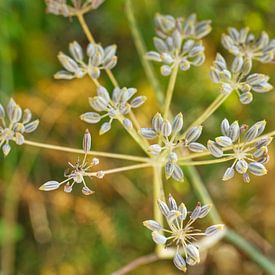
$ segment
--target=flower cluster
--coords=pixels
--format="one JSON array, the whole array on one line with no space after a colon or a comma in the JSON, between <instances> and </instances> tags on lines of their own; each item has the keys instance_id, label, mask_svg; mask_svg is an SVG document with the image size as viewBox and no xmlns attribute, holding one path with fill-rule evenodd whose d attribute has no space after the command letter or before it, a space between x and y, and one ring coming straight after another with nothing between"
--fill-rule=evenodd
<instances>
[{"instance_id":1,"label":"flower cluster","mask_svg":"<svg viewBox=\"0 0 275 275\"><path fill-rule=\"evenodd\" d=\"M241 125L240 127L237 121L230 124L228 120L224 119L221 124L221 131L223 135L215 138L215 141L209 140L207 145L210 153L214 156L218 158L225 156L234 159L233 165L225 171L223 178L224 181L231 179L234 175L235 171L242 175L245 182L249 182L250 180L249 172L254 175L258 176L262 176L266 174L267 170L264 165L269 159L267 146L271 143L272 139L271 137L264 137L253 143L253 141L263 133L266 123L265 121L259 121L249 128L247 125ZM223 148L230 147L234 151L231 153L224 153Z\"/></svg>"},{"instance_id":2,"label":"flower cluster","mask_svg":"<svg viewBox=\"0 0 275 275\"><path fill-rule=\"evenodd\" d=\"M249 32L249 28L242 28L239 32L236 28L228 28L228 34L223 34L222 39L222 43L224 47L231 53L236 56L241 56L251 60L254 59L259 61L263 63L269 63L274 61L275 47L275 39L270 40L268 35L265 31L261 33L260 37L256 38L253 34Z\"/></svg>"},{"instance_id":3,"label":"flower cluster","mask_svg":"<svg viewBox=\"0 0 275 275\"><path fill-rule=\"evenodd\" d=\"M154 37L154 45L157 51L151 51L147 53L146 57L151 60L163 63L161 67L161 73L165 76L170 75L173 68L178 66L183 72L189 69L191 65L199 66L205 61L204 48L201 39L211 31L210 20L198 22L194 14L185 19L181 18L176 19L169 15L157 15L155 20L156 28L156 33L159 37Z\"/></svg>"},{"instance_id":4,"label":"flower cluster","mask_svg":"<svg viewBox=\"0 0 275 275\"><path fill-rule=\"evenodd\" d=\"M23 134L32 132L36 130L39 124L39 120L32 121L32 112L28 109L21 110L23 109L11 98L7 106L5 111L4 107L0 103L0 149L2 146L2 150L5 156L9 154L11 147L9 143L11 141L15 141L16 144L21 145L24 143L24 138Z\"/></svg>"},{"instance_id":5,"label":"flower cluster","mask_svg":"<svg viewBox=\"0 0 275 275\"><path fill-rule=\"evenodd\" d=\"M178 157L176 150L180 148L185 147L194 152L202 152L206 150L206 147L200 143L196 142L199 138L202 132L202 126L196 126L189 129L186 134L183 140L180 133L183 127L183 117L181 113L174 117L172 123L164 119L159 112L152 118L152 128L141 128L140 132L143 137L147 139L152 139L159 138L159 143L154 144L150 146L150 151L152 154L160 159L160 161L165 163L165 172L167 179L171 177L177 181L181 181L184 179L184 175L180 167L177 163Z\"/></svg>"},{"instance_id":6,"label":"flower cluster","mask_svg":"<svg viewBox=\"0 0 275 275\"><path fill-rule=\"evenodd\" d=\"M82 14L98 8L105 0L53 0L45 0L47 7L47 12L51 13L55 15L61 15L65 17L68 17L75 16L78 14ZM72 2L69 5L68 2Z\"/></svg>"},{"instance_id":7,"label":"flower cluster","mask_svg":"<svg viewBox=\"0 0 275 275\"><path fill-rule=\"evenodd\" d=\"M159 208L162 214L166 219L169 229L164 229L156 220L148 220L143 222L144 226L145 226L152 231L152 238L155 244L168 246L175 245L176 247L176 252L173 261L176 267L180 270L185 272L187 269L187 264L192 266L200 262L199 248L195 243L197 236L212 236L223 229L224 225L220 224L210 226L203 232L199 229L194 229L193 224L196 220L204 218L209 212L211 208L211 205L207 205L201 206L199 202L189 216L189 220L185 222L189 213L188 212L184 203L178 205L173 197L169 194L169 202L168 206L164 201L159 200L158 202ZM165 236L165 233L169 234L171 236Z\"/></svg>"},{"instance_id":8,"label":"flower cluster","mask_svg":"<svg viewBox=\"0 0 275 275\"><path fill-rule=\"evenodd\" d=\"M230 94L234 90L236 91L242 104L248 104L252 102L253 98L251 91L258 93L264 93L268 92L273 88L269 82L269 76L263 74L257 73L249 74L251 70L252 64L250 59L245 58L240 55L234 58L230 70L227 66L225 59L219 54L217 54L214 64L211 68L210 75L213 82L221 84L221 92L226 95Z\"/></svg>"},{"instance_id":9,"label":"flower cluster","mask_svg":"<svg viewBox=\"0 0 275 275\"><path fill-rule=\"evenodd\" d=\"M116 49L117 49L116 45L111 45L105 48L98 44L93 43L89 43L87 47L86 52L89 60L85 63L83 50L77 41L75 41L69 44L69 50L72 58L62 52L58 53L58 58L65 70L62 70L56 73L54 77L57 79L65 79L82 78L87 74L93 79L97 79L100 75L100 71L104 69L111 69L115 66L117 62Z\"/></svg>"},{"instance_id":10,"label":"flower cluster","mask_svg":"<svg viewBox=\"0 0 275 275\"><path fill-rule=\"evenodd\" d=\"M89 99L90 106L97 112L88 112L81 115L81 119L88 123L94 124L99 122L103 118L108 117L111 119L107 122L104 122L101 127L99 133L101 135L105 133L111 129L112 120L117 119L121 120L126 128L132 128L132 123L130 119L123 117L130 112L132 108L137 108L141 106L145 102L146 98L145 96L137 96L133 98L137 91L135 88L114 88L111 98L108 92L104 87L101 86L97 88L97 95ZM98 112L105 112L101 116Z\"/></svg>"},{"instance_id":11,"label":"flower cluster","mask_svg":"<svg viewBox=\"0 0 275 275\"><path fill-rule=\"evenodd\" d=\"M85 195L90 195L94 193L86 184L85 177L89 177L92 178L93 176L99 178L104 178L104 171L93 172L89 172L91 168L99 164L99 160L97 158L93 158L91 162L87 162L87 156L91 148L91 135L87 129L83 138L83 150L85 154L83 160L80 162L79 158L75 164L69 163L70 168L69 168L63 173L66 178L64 181L60 182L53 180L51 180L43 184L39 189L43 191L50 191L58 189L62 185L64 184L64 192L69 193L71 192L73 187L75 183L79 184L83 183L82 192Z\"/></svg>"}]
</instances>

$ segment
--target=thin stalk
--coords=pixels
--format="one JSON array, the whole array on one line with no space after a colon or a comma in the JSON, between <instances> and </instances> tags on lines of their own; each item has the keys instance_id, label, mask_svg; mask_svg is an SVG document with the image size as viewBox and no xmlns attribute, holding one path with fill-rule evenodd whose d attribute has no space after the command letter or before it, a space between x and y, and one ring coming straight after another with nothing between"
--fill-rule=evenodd
<instances>
[{"instance_id":1,"label":"thin stalk","mask_svg":"<svg viewBox=\"0 0 275 275\"><path fill-rule=\"evenodd\" d=\"M188 161L190 162L184 161L179 161L178 164L180 164L182 166L192 166L207 165L219 163L225 162L231 160L235 158L236 157L225 157L227 158L222 158L211 160L194 161Z\"/></svg>"},{"instance_id":2,"label":"thin stalk","mask_svg":"<svg viewBox=\"0 0 275 275\"><path fill-rule=\"evenodd\" d=\"M136 129L129 129L125 127L123 123L123 118L125 117L122 117L118 119L126 130L132 137L141 147L147 155L149 155L147 147L148 142L142 137L138 135L138 133L134 130ZM87 37L87 38L91 43L95 43L95 39L93 37L85 20L83 16L83 14L78 14L77 17L82 28ZM106 72L110 79L110 80L115 87L119 87L119 85L117 81L112 72L108 69L106 69ZM100 85L98 81L94 79L92 79L98 88L99 84Z\"/></svg>"},{"instance_id":3,"label":"thin stalk","mask_svg":"<svg viewBox=\"0 0 275 275\"><path fill-rule=\"evenodd\" d=\"M181 136L180 138L184 138L187 132L191 127L196 126L202 125L203 123L204 122L218 109L227 98L230 95L226 95L220 94L208 107L197 119L193 122L192 123Z\"/></svg>"},{"instance_id":4,"label":"thin stalk","mask_svg":"<svg viewBox=\"0 0 275 275\"><path fill-rule=\"evenodd\" d=\"M145 59L145 53L147 52L145 44L139 29L137 25L136 19L133 12L134 10L131 0L126 0L126 14L128 21L130 29L140 60L144 69L146 75L154 90L156 94L157 100L161 103L160 106L163 106L164 100L164 93L162 88L155 74L152 64Z\"/></svg>"},{"instance_id":5,"label":"thin stalk","mask_svg":"<svg viewBox=\"0 0 275 275\"><path fill-rule=\"evenodd\" d=\"M172 71L169 82L166 94L164 109L164 118L167 119L169 113L170 107L171 102L174 90L177 77L178 71L178 65L176 64Z\"/></svg>"},{"instance_id":6,"label":"thin stalk","mask_svg":"<svg viewBox=\"0 0 275 275\"><path fill-rule=\"evenodd\" d=\"M120 154L112 153L97 151L91 151L87 153L88 155L99 156L109 158L117 159L134 161L141 162L148 162L151 160L148 158L129 155ZM36 147L54 150L79 154L85 154L85 152L84 151L80 149L76 149L68 147L55 145L37 142L26 140L25 139L24 144Z\"/></svg>"},{"instance_id":7,"label":"thin stalk","mask_svg":"<svg viewBox=\"0 0 275 275\"><path fill-rule=\"evenodd\" d=\"M125 166L117 168L106 170L99 171L102 172L103 172L104 175L117 173L127 171L139 169L151 167L154 165L151 163L142 163L144 164L139 164L135 165ZM87 173L84 175L88 176L92 176L96 177L97 173L98 172L93 172L91 173Z\"/></svg>"},{"instance_id":8,"label":"thin stalk","mask_svg":"<svg viewBox=\"0 0 275 275\"><path fill-rule=\"evenodd\" d=\"M184 171L186 172L188 178L189 178L192 185L197 196L201 201L204 204L211 204L212 208L208 215L214 223L220 224L223 223L221 218L216 208L214 203L207 190L207 189L202 181L198 172L194 167L184 167Z\"/></svg>"},{"instance_id":9,"label":"thin stalk","mask_svg":"<svg viewBox=\"0 0 275 275\"><path fill-rule=\"evenodd\" d=\"M264 269L268 274L273 275L275 274L275 263L273 262L262 254L257 248L252 245L246 240L235 232L232 230L228 229L226 230L225 239L228 241L233 244L248 255L251 259Z\"/></svg>"},{"instance_id":10,"label":"thin stalk","mask_svg":"<svg viewBox=\"0 0 275 275\"><path fill-rule=\"evenodd\" d=\"M79 13L78 15L77 13L77 17L82 28L86 36L90 43L95 43L95 40L84 18L83 13ZM108 76L114 87L119 87L118 83L111 70L107 69L105 69L106 72Z\"/></svg>"}]
</instances>

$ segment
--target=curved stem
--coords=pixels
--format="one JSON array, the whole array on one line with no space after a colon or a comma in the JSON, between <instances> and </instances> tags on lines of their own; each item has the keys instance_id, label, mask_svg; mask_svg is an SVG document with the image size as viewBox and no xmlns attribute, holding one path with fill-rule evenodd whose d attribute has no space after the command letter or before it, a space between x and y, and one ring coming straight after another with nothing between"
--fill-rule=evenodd
<instances>
[{"instance_id":1,"label":"curved stem","mask_svg":"<svg viewBox=\"0 0 275 275\"><path fill-rule=\"evenodd\" d=\"M226 230L225 239L227 240L231 243L232 243L237 247L248 255L253 260L260 266L269 274L274 275L275 273L275 263L274 263L269 259L262 254L259 250L252 245L246 240L235 232L232 230L228 229Z\"/></svg>"},{"instance_id":2,"label":"curved stem","mask_svg":"<svg viewBox=\"0 0 275 275\"><path fill-rule=\"evenodd\" d=\"M148 158L129 155L120 154L112 153L97 151L91 151L87 153L89 155L105 157L110 158L126 160L141 162L148 162L151 160ZM24 144L36 147L60 151L73 153L80 154L85 154L85 152L84 151L80 149L76 149L68 147L61 146L43 143L26 140L25 139Z\"/></svg>"},{"instance_id":3,"label":"curved stem","mask_svg":"<svg viewBox=\"0 0 275 275\"><path fill-rule=\"evenodd\" d=\"M127 274L131 271L142 265L148 264L156 261L159 259L157 255L153 253L138 258L129 263L120 269L112 273L112 275L120 275Z\"/></svg>"},{"instance_id":4,"label":"curved stem","mask_svg":"<svg viewBox=\"0 0 275 275\"><path fill-rule=\"evenodd\" d=\"M164 109L164 118L167 119L169 112L171 102L176 82L178 71L178 66L176 63L175 66L172 71L169 82L166 94Z\"/></svg>"},{"instance_id":5,"label":"curved stem","mask_svg":"<svg viewBox=\"0 0 275 275\"><path fill-rule=\"evenodd\" d=\"M95 41L92 35L92 34L89 29L82 13L78 13L77 16L77 17L82 28L90 43L95 43Z\"/></svg>"}]
</instances>

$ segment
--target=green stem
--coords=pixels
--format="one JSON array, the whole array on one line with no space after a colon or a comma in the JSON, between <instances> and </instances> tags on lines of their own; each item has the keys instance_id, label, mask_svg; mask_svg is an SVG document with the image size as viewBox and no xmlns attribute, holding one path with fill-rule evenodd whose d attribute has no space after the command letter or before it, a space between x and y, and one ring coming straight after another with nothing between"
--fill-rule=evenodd
<instances>
[{"instance_id":1,"label":"green stem","mask_svg":"<svg viewBox=\"0 0 275 275\"><path fill-rule=\"evenodd\" d=\"M248 255L253 260L260 266L269 274L275 275L275 265L271 260L266 257L256 248L252 245L246 240L235 232L232 230L228 229L226 230L225 239L228 241L233 244Z\"/></svg>"},{"instance_id":2,"label":"green stem","mask_svg":"<svg viewBox=\"0 0 275 275\"><path fill-rule=\"evenodd\" d=\"M136 19L133 12L134 11L133 7L132 2L131 0L126 0L126 13L128 21L134 42L141 61L143 67L146 75L154 90L156 94L157 99L161 104L162 102L161 106L163 106L164 100L164 94L159 82L155 74L152 64L145 59L145 53L147 52L145 44L139 29L137 25Z\"/></svg>"},{"instance_id":3,"label":"green stem","mask_svg":"<svg viewBox=\"0 0 275 275\"><path fill-rule=\"evenodd\" d=\"M178 65L176 64L172 71L169 82L166 94L164 109L164 118L167 119L169 112L171 102L174 90L177 77L178 71Z\"/></svg>"},{"instance_id":4,"label":"green stem","mask_svg":"<svg viewBox=\"0 0 275 275\"><path fill-rule=\"evenodd\" d=\"M192 185L197 196L201 201L204 204L211 204L212 208L210 212L209 211L209 216L213 222L218 224L223 223L221 218L216 208L214 203L209 194L203 182L202 181L198 172L194 167L184 167L184 171L185 171Z\"/></svg>"}]
</instances>

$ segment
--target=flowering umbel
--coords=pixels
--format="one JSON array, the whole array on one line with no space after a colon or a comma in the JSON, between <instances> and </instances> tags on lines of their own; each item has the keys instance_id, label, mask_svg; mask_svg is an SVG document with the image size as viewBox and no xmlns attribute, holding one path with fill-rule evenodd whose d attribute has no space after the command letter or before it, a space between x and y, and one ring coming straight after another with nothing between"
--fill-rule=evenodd
<instances>
[{"instance_id":1,"label":"flowering umbel","mask_svg":"<svg viewBox=\"0 0 275 275\"><path fill-rule=\"evenodd\" d=\"M157 51L151 51L147 53L146 57L151 60L163 63L161 67L161 73L165 76L170 75L173 68L177 66L183 71L185 71L189 69L191 65L199 66L205 61L204 48L201 39L207 35L211 30L211 21L207 20L205 21L197 22L196 15L194 14L185 19L183 18L175 18L169 15L160 15L158 14L155 19L156 33L159 37L154 37L154 44Z\"/></svg>"},{"instance_id":2,"label":"flowering umbel","mask_svg":"<svg viewBox=\"0 0 275 275\"><path fill-rule=\"evenodd\" d=\"M97 112L88 112L81 115L81 119L88 123L94 124L100 122L101 119L108 117L109 121L103 123L101 127L99 132L101 135L105 133L111 129L111 125L114 119L121 120L126 128L132 128L132 123L130 119L123 117L126 115L133 109L140 107L146 100L146 96L139 96L133 97L138 91L134 88L120 88L116 87L113 91L111 97L106 89L102 86L97 88L97 95L89 99L90 106ZM103 112L103 115L99 114Z\"/></svg>"},{"instance_id":3,"label":"flowering umbel","mask_svg":"<svg viewBox=\"0 0 275 275\"><path fill-rule=\"evenodd\" d=\"M248 104L252 102L253 98L252 91L259 93L264 93L268 92L273 88L269 82L269 76L263 74L257 73L250 74L252 66L251 60L247 58L240 55L234 58L232 63L231 68L228 68L225 60L221 54L217 54L214 64L211 68L210 75L213 82L221 85L221 93L225 95L229 94L235 90L239 97L241 104Z\"/></svg>"},{"instance_id":4,"label":"flowering umbel","mask_svg":"<svg viewBox=\"0 0 275 275\"><path fill-rule=\"evenodd\" d=\"M172 122L164 119L160 113L157 113L152 120L152 128L141 128L140 132L143 137L147 139L152 139L159 138L159 143L152 144L150 147L150 151L154 156L158 157L161 162L165 162L165 173L167 178L171 177L177 181L181 181L184 179L184 175L179 165L177 164L178 158L177 150L181 149L185 147L194 152L202 152L206 150L206 147L200 143L196 142L199 138L202 132L202 126L195 126L189 129L186 134L183 140L180 133L183 127L183 117L181 113L174 117Z\"/></svg>"},{"instance_id":5,"label":"flowering umbel","mask_svg":"<svg viewBox=\"0 0 275 275\"><path fill-rule=\"evenodd\" d=\"M228 120L224 119L221 124L221 130L223 135L215 138L215 141L209 140L208 143L208 149L212 155L218 158L225 156L232 157L234 160L233 164L225 172L223 178L225 181L230 179L235 175L235 171L242 175L245 182L249 182L250 180L249 172L254 175L258 176L262 176L266 174L267 170L264 165L269 161L268 149L267 146L271 143L272 139L271 137L264 137L254 142L252 141L263 133L266 123L265 121L259 121L249 128L247 125L241 125L240 127L237 121L230 124ZM233 153L225 153L222 149L229 146L232 146Z\"/></svg>"},{"instance_id":6,"label":"flowering umbel","mask_svg":"<svg viewBox=\"0 0 275 275\"><path fill-rule=\"evenodd\" d=\"M88 74L92 79L98 79L100 76L101 70L106 69L110 69L114 68L117 62L116 49L116 45L111 45L105 48L98 44L93 43L89 43L86 50L86 53L89 59L85 61L83 49L78 42L75 41L69 44L69 50L72 58L62 52L58 53L58 58L60 62L63 66L65 70L62 70L56 73L54 77L57 79L66 79L81 78Z\"/></svg>"},{"instance_id":7,"label":"flowering umbel","mask_svg":"<svg viewBox=\"0 0 275 275\"><path fill-rule=\"evenodd\" d=\"M68 17L75 16L78 14L83 14L88 12L91 10L97 9L105 0L45 0L47 7L47 12L57 15L61 15L65 17Z\"/></svg>"},{"instance_id":8,"label":"flowering umbel","mask_svg":"<svg viewBox=\"0 0 275 275\"><path fill-rule=\"evenodd\" d=\"M21 110L23 109L11 98L5 109L0 103L0 149L2 146L2 150L5 156L9 154L11 147L9 143L10 141L14 141L18 145L22 145L24 142L24 133L30 133L36 130L39 124L39 120L32 121L32 112L28 109Z\"/></svg>"},{"instance_id":9,"label":"flowering umbel","mask_svg":"<svg viewBox=\"0 0 275 275\"><path fill-rule=\"evenodd\" d=\"M250 60L254 59L263 63L267 63L274 62L275 48L275 39L270 40L268 34L263 31L257 39L254 34L249 32L249 28L248 27L240 29L239 32L237 29L230 27L232 28L228 28L228 34L223 34L222 39L222 43L225 48L233 55L246 58Z\"/></svg>"},{"instance_id":10,"label":"flowering umbel","mask_svg":"<svg viewBox=\"0 0 275 275\"><path fill-rule=\"evenodd\" d=\"M49 181L42 185L39 189L43 191L50 191L58 189L62 185L64 185L64 191L69 194L72 190L72 189L75 184L83 184L82 191L83 195L90 195L94 193L86 184L85 179L87 177L93 177L102 178L105 174L101 171L95 172L91 172L90 169L95 166L99 164L99 160L97 158L93 158L91 162L87 161L87 156L91 148L91 135L87 129L83 138L83 150L85 154L83 160L78 159L75 164L69 163L70 168L65 171L64 175L67 179L61 182L53 180Z\"/></svg>"},{"instance_id":11,"label":"flowering umbel","mask_svg":"<svg viewBox=\"0 0 275 275\"><path fill-rule=\"evenodd\" d=\"M223 229L224 225L220 224L210 226L204 231L194 228L193 224L196 220L204 218L209 212L211 208L211 204L202 206L199 202L190 215L184 203L178 205L172 195L169 195L168 206L163 200L158 200L158 205L162 214L166 219L169 229L165 229L156 220L148 220L143 222L144 226L152 231L152 238L155 243L159 245L172 246L176 246L176 252L173 261L176 267L180 270L185 272L187 269L187 265L194 265L200 262L199 247L194 243L198 237L204 236L208 237L213 235ZM187 222L188 215L189 217Z\"/></svg>"}]
</instances>

